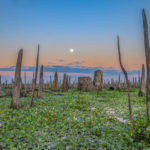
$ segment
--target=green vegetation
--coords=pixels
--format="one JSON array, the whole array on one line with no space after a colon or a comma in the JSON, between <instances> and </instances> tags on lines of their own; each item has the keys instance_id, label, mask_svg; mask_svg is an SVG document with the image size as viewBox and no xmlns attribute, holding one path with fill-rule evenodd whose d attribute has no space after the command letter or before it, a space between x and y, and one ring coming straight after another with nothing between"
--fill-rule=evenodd
<instances>
[{"instance_id":1,"label":"green vegetation","mask_svg":"<svg viewBox=\"0 0 150 150\"><path fill-rule=\"evenodd\" d=\"M65 93L65 96L60 96L52 95L47 93L43 93L43 98L39 99L35 98L32 108L29 108L28 105L30 98L21 98L21 103L22 107L18 110L10 109L11 97L4 98L0 98L0 149L62 149L70 150L75 149L137 149L150 148L150 129L146 127L146 114L145 97L142 98L138 97L138 89L131 89L131 98L133 111L134 129L134 134L130 131L128 115L128 109L127 92L123 91L110 91L106 89L101 92L78 92L75 90L71 90Z\"/></svg>"}]
</instances>

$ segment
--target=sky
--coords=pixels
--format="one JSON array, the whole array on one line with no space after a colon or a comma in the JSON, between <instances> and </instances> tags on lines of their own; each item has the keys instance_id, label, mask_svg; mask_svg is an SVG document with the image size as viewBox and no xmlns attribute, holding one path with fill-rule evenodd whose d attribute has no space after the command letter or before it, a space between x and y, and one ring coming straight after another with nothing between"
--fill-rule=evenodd
<instances>
[{"instance_id":1,"label":"sky","mask_svg":"<svg viewBox=\"0 0 150 150\"><path fill-rule=\"evenodd\" d=\"M117 46L117 35L121 36L120 37L121 50L124 64L128 70L137 69L141 69L141 65L145 62L145 57L142 22L142 9L145 8L149 25L150 23L150 0L0 0L0 67L12 66L16 64L16 60L19 49L23 48L24 52L23 57L23 66L31 66L35 65L35 61L37 49L37 45L40 44L40 65L53 65L89 67L102 67L106 68L111 67L120 69L118 61ZM73 53L68 50L71 48L75 49Z\"/></svg>"}]
</instances>

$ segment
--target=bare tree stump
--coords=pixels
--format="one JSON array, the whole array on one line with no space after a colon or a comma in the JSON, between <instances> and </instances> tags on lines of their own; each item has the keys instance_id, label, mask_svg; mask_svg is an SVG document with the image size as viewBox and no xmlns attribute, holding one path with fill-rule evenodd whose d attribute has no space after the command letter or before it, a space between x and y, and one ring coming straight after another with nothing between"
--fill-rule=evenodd
<instances>
[{"instance_id":1,"label":"bare tree stump","mask_svg":"<svg viewBox=\"0 0 150 150\"><path fill-rule=\"evenodd\" d=\"M20 106L19 102L20 96L20 91L21 87L19 86L21 86L20 81L21 83L21 67L22 63L23 49L21 49L18 54L17 62L16 64L15 79L13 84L12 99L11 105L10 107L14 109L18 109Z\"/></svg>"},{"instance_id":2,"label":"bare tree stump","mask_svg":"<svg viewBox=\"0 0 150 150\"><path fill-rule=\"evenodd\" d=\"M66 79L66 83L67 91L70 87L70 86L69 83L70 85L69 81L70 83L69 79L70 80L68 75L67 75Z\"/></svg>"},{"instance_id":3,"label":"bare tree stump","mask_svg":"<svg viewBox=\"0 0 150 150\"><path fill-rule=\"evenodd\" d=\"M101 91L103 86L103 72L100 70L98 70L94 72L94 79L93 83L96 89L96 90Z\"/></svg>"},{"instance_id":4,"label":"bare tree stump","mask_svg":"<svg viewBox=\"0 0 150 150\"><path fill-rule=\"evenodd\" d=\"M95 90L95 88L92 82L92 79L89 77L79 77L78 80L78 85L77 89L80 91L87 91L85 92Z\"/></svg>"},{"instance_id":5,"label":"bare tree stump","mask_svg":"<svg viewBox=\"0 0 150 150\"><path fill-rule=\"evenodd\" d=\"M53 85L52 90L54 91L58 91L58 76L57 72L55 72Z\"/></svg>"},{"instance_id":6,"label":"bare tree stump","mask_svg":"<svg viewBox=\"0 0 150 150\"><path fill-rule=\"evenodd\" d=\"M39 83L38 96L40 99L42 97L42 93L43 83L43 66L42 64L40 71L40 78Z\"/></svg>"},{"instance_id":7,"label":"bare tree stump","mask_svg":"<svg viewBox=\"0 0 150 150\"><path fill-rule=\"evenodd\" d=\"M120 89L121 88L120 81L120 75L119 73L118 80L117 89Z\"/></svg>"},{"instance_id":8,"label":"bare tree stump","mask_svg":"<svg viewBox=\"0 0 150 150\"><path fill-rule=\"evenodd\" d=\"M141 81L140 72L138 70L138 87L140 87Z\"/></svg>"},{"instance_id":9,"label":"bare tree stump","mask_svg":"<svg viewBox=\"0 0 150 150\"><path fill-rule=\"evenodd\" d=\"M0 76L0 93L2 93L2 85L1 78L1 74Z\"/></svg>"},{"instance_id":10,"label":"bare tree stump","mask_svg":"<svg viewBox=\"0 0 150 150\"><path fill-rule=\"evenodd\" d=\"M0 77L0 86L2 83L1 78L1 74Z\"/></svg>"},{"instance_id":11,"label":"bare tree stump","mask_svg":"<svg viewBox=\"0 0 150 150\"><path fill-rule=\"evenodd\" d=\"M63 82L62 89L65 93L67 90L67 77L65 73L64 72Z\"/></svg>"},{"instance_id":12,"label":"bare tree stump","mask_svg":"<svg viewBox=\"0 0 150 150\"><path fill-rule=\"evenodd\" d=\"M27 88L26 77L26 73L25 71L24 78L24 95L26 98L27 94Z\"/></svg>"},{"instance_id":13,"label":"bare tree stump","mask_svg":"<svg viewBox=\"0 0 150 150\"><path fill-rule=\"evenodd\" d=\"M140 82L140 87L139 96L141 97L145 96L145 68L143 63L142 68L142 74Z\"/></svg>"},{"instance_id":14,"label":"bare tree stump","mask_svg":"<svg viewBox=\"0 0 150 150\"><path fill-rule=\"evenodd\" d=\"M50 88L52 88L52 77L50 75L49 87Z\"/></svg>"}]
</instances>

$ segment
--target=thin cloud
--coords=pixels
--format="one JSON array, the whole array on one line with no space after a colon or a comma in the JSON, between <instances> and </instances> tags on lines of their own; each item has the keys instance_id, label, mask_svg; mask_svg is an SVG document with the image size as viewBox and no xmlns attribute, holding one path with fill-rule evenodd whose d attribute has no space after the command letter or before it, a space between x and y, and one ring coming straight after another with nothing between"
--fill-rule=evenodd
<instances>
[{"instance_id":1,"label":"thin cloud","mask_svg":"<svg viewBox=\"0 0 150 150\"><path fill-rule=\"evenodd\" d=\"M55 63L51 62L46 63L49 65L55 65Z\"/></svg>"},{"instance_id":2,"label":"thin cloud","mask_svg":"<svg viewBox=\"0 0 150 150\"><path fill-rule=\"evenodd\" d=\"M66 60L60 59L59 58L58 62L64 62Z\"/></svg>"},{"instance_id":3,"label":"thin cloud","mask_svg":"<svg viewBox=\"0 0 150 150\"><path fill-rule=\"evenodd\" d=\"M78 66L84 63L83 61L77 61L67 64L69 66Z\"/></svg>"}]
</instances>

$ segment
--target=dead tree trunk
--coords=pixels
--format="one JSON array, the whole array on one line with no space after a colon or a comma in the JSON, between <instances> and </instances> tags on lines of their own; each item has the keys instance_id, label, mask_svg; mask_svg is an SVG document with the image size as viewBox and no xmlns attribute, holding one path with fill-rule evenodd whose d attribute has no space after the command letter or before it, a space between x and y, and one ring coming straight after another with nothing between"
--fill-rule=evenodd
<instances>
[{"instance_id":1,"label":"dead tree trunk","mask_svg":"<svg viewBox=\"0 0 150 150\"><path fill-rule=\"evenodd\" d=\"M50 88L52 88L52 77L50 75L49 87Z\"/></svg>"},{"instance_id":2,"label":"dead tree trunk","mask_svg":"<svg viewBox=\"0 0 150 150\"><path fill-rule=\"evenodd\" d=\"M0 76L0 94L2 91L2 85L1 78L1 74Z\"/></svg>"},{"instance_id":3,"label":"dead tree trunk","mask_svg":"<svg viewBox=\"0 0 150 150\"><path fill-rule=\"evenodd\" d=\"M1 79L1 74L0 77L0 86L2 84Z\"/></svg>"},{"instance_id":4,"label":"dead tree trunk","mask_svg":"<svg viewBox=\"0 0 150 150\"><path fill-rule=\"evenodd\" d=\"M66 79L66 87L68 91L69 88L69 76L67 74Z\"/></svg>"},{"instance_id":5,"label":"dead tree trunk","mask_svg":"<svg viewBox=\"0 0 150 150\"><path fill-rule=\"evenodd\" d=\"M20 87L21 83L20 85L21 79L21 67L22 63L23 49L21 49L18 54L17 62L16 64L15 79L13 84L12 99L11 105L10 107L14 109L18 109L20 106L19 102L20 96L20 89L21 89Z\"/></svg>"},{"instance_id":6,"label":"dead tree trunk","mask_svg":"<svg viewBox=\"0 0 150 150\"><path fill-rule=\"evenodd\" d=\"M65 73L64 74L63 81L63 85L62 89L65 93L67 90L67 77Z\"/></svg>"},{"instance_id":7,"label":"dead tree trunk","mask_svg":"<svg viewBox=\"0 0 150 150\"><path fill-rule=\"evenodd\" d=\"M128 75L122 63L121 54L120 49L119 36L117 38L118 46L118 50L119 60L120 66L124 74L126 81L127 88L128 92L128 104L129 112L130 126L132 132L133 130L133 126L132 111L131 103L130 94L130 87L128 77Z\"/></svg>"},{"instance_id":8,"label":"dead tree trunk","mask_svg":"<svg viewBox=\"0 0 150 150\"><path fill-rule=\"evenodd\" d=\"M137 86L137 78L135 76L135 89Z\"/></svg>"},{"instance_id":9,"label":"dead tree trunk","mask_svg":"<svg viewBox=\"0 0 150 150\"><path fill-rule=\"evenodd\" d=\"M103 72L100 70L96 70L94 73L94 78L93 83L96 89L96 90L101 91L103 87Z\"/></svg>"},{"instance_id":10,"label":"dead tree trunk","mask_svg":"<svg viewBox=\"0 0 150 150\"><path fill-rule=\"evenodd\" d=\"M21 79L20 86L20 90L24 89L23 88L23 85L22 78Z\"/></svg>"},{"instance_id":11,"label":"dead tree trunk","mask_svg":"<svg viewBox=\"0 0 150 150\"><path fill-rule=\"evenodd\" d=\"M54 79L54 81L52 89L53 91L57 91L58 89L58 76L57 72L55 72Z\"/></svg>"},{"instance_id":12,"label":"dead tree trunk","mask_svg":"<svg viewBox=\"0 0 150 150\"><path fill-rule=\"evenodd\" d=\"M146 83L147 81L146 88L146 102L147 118L147 125L150 126L150 49L149 44L148 29L147 19L146 16L145 11L143 8L142 14L143 22L144 38L145 49L146 61L147 75L147 79Z\"/></svg>"},{"instance_id":13,"label":"dead tree trunk","mask_svg":"<svg viewBox=\"0 0 150 150\"><path fill-rule=\"evenodd\" d=\"M31 98L29 103L29 107L32 107L34 95L35 90L36 86L37 76L38 72L39 58L39 44L38 46L38 50L37 55L36 64L35 77L33 80L33 85L32 89Z\"/></svg>"},{"instance_id":14,"label":"dead tree trunk","mask_svg":"<svg viewBox=\"0 0 150 150\"><path fill-rule=\"evenodd\" d=\"M138 70L138 87L140 87L141 80L140 73Z\"/></svg>"},{"instance_id":15,"label":"dead tree trunk","mask_svg":"<svg viewBox=\"0 0 150 150\"><path fill-rule=\"evenodd\" d=\"M40 78L39 83L38 96L40 99L42 97L42 93L43 83L43 66L42 64L40 71Z\"/></svg>"},{"instance_id":16,"label":"dead tree trunk","mask_svg":"<svg viewBox=\"0 0 150 150\"><path fill-rule=\"evenodd\" d=\"M140 87L139 96L141 97L145 96L145 68L143 63L142 68L142 75L140 81Z\"/></svg>"},{"instance_id":17,"label":"dead tree trunk","mask_svg":"<svg viewBox=\"0 0 150 150\"><path fill-rule=\"evenodd\" d=\"M31 83L31 88L33 88L34 80L35 76L33 71L33 75Z\"/></svg>"},{"instance_id":18,"label":"dead tree trunk","mask_svg":"<svg viewBox=\"0 0 150 150\"><path fill-rule=\"evenodd\" d=\"M68 87L70 90L71 84L71 77L69 75L68 83Z\"/></svg>"},{"instance_id":19,"label":"dead tree trunk","mask_svg":"<svg viewBox=\"0 0 150 150\"><path fill-rule=\"evenodd\" d=\"M120 73L118 77L118 82L117 89L120 89Z\"/></svg>"},{"instance_id":20,"label":"dead tree trunk","mask_svg":"<svg viewBox=\"0 0 150 150\"><path fill-rule=\"evenodd\" d=\"M27 94L27 88L26 77L26 73L25 71L24 78L24 95L26 98Z\"/></svg>"}]
</instances>

